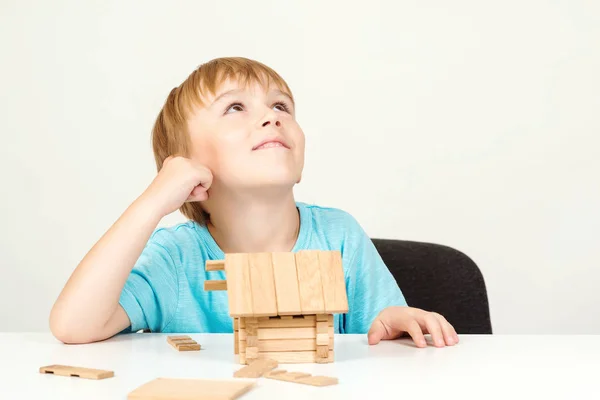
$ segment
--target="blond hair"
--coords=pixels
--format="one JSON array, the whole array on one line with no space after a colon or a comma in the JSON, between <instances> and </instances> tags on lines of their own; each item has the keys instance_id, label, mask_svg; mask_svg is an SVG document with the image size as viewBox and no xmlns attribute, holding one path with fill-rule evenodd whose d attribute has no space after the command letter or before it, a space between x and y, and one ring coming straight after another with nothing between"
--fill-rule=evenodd
<instances>
[{"instance_id":1,"label":"blond hair","mask_svg":"<svg viewBox=\"0 0 600 400\"><path fill-rule=\"evenodd\" d=\"M195 108L204 106L203 98L209 93L214 96L222 83L228 79L236 80L242 85L258 83L265 87L269 87L272 82L293 100L292 92L282 77L271 68L257 61L241 57L217 58L202 64L189 75L185 81L171 91L157 117L152 130L152 144L157 170L161 170L164 160L171 155L189 156L190 138L186 122ZM208 218L207 214L198 202L183 203L180 210L186 217L200 224L205 224Z\"/></svg>"}]
</instances>

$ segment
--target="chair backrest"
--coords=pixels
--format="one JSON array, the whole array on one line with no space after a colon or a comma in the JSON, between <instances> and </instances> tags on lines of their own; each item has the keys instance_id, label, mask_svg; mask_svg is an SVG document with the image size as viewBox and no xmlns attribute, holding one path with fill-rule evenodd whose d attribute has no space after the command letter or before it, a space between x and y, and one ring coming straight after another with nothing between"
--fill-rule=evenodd
<instances>
[{"instance_id":1,"label":"chair backrest","mask_svg":"<svg viewBox=\"0 0 600 400\"><path fill-rule=\"evenodd\" d=\"M438 244L398 240L374 238L372 240L379 253L400 287L409 306L437 312L448 320L459 334L492 334L492 330L486 286L481 272L475 262L458 250Z\"/></svg>"}]
</instances>

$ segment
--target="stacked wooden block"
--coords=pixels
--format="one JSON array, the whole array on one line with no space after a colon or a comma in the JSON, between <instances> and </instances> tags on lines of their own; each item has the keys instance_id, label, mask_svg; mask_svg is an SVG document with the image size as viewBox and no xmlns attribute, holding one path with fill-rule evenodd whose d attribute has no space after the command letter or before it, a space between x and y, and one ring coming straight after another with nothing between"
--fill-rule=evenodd
<instances>
[{"instance_id":1,"label":"stacked wooden block","mask_svg":"<svg viewBox=\"0 0 600 400\"><path fill-rule=\"evenodd\" d=\"M334 358L334 338L333 313L346 313L348 307L341 253L337 251L303 250L296 253L244 253L226 254L224 261L209 261L206 265L206 271L225 270L227 281L205 281L205 290L228 290L229 314L233 317L234 333L234 348L242 365L257 359L268 358L284 363L316 362L321 363L332 362Z\"/></svg>"},{"instance_id":2,"label":"stacked wooden block","mask_svg":"<svg viewBox=\"0 0 600 400\"><path fill-rule=\"evenodd\" d=\"M256 359L270 358L282 363L301 363L312 362L323 363L332 362L334 358L334 338L333 315L319 314L319 315L267 317L242 317L234 319L234 342L235 354L239 354L241 364L247 364Z\"/></svg>"},{"instance_id":3,"label":"stacked wooden block","mask_svg":"<svg viewBox=\"0 0 600 400\"><path fill-rule=\"evenodd\" d=\"M190 336L186 335L180 335L178 336L168 336L167 341L172 347L179 351L197 351L201 349L201 346L194 340Z\"/></svg>"}]
</instances>

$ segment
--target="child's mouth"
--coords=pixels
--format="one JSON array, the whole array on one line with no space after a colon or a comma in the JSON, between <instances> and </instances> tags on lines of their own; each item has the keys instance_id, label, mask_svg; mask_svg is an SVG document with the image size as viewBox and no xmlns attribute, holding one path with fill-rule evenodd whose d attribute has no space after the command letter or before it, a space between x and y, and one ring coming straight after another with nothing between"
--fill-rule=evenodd
<instances>
[{"instance_id":1,"label":"child's mouth","mask_svg":"<svg viewBox=\"0 0 600 400\"><path fill-rule=\"evenodd\" d=\"M272 148L286 148L282 143L278 142L268 142L266 143L261 145L254 149L255 150L267 149Z\"/></svg>"}]
</instances>

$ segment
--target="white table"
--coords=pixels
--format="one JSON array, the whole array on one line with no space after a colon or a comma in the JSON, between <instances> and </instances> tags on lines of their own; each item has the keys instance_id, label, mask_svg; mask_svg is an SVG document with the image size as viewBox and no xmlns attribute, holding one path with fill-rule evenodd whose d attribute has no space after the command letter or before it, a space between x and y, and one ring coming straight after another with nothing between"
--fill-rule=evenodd
<instances>
[{"instance_id":1,"label":"white table","mask_svg":"<svg viewBox=\"0 0 600 400\"><path fill-rule=\"evenodd\" d=\"M315 387L260 378L253 389L240 399L373 399L488 399L541 398L600 399L600 336L461 336L461 343L455 347L418 349L407 339L383 342L375 346L369 346L364 335L335 335L335 362L331 364L284 364L283 369L339 377L339 385L324 387ZM142 384L158 377L202 378L207 379L233 379L233 372L242 366L233 362L232 335L211 335L189 334L204 347L200 352L177 352L167 343L165 334L135 334L119 336L103 342L84 345L65 345L56 341L49 333L0 333L0 399L126 399L128 393ZM63 364L113 370L116 377L98 381L76 378L39 374L39 367L51 364Z\"/></svg>"}]
</instances>

